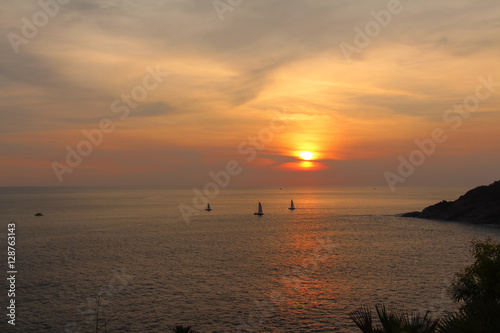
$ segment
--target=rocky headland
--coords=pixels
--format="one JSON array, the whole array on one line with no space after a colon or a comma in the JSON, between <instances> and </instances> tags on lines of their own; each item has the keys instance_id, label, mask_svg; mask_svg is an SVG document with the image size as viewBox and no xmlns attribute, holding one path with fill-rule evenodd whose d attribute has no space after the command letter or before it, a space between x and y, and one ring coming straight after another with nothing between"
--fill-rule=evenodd
<instances>
[{"instance_id":1,"label":"rocky headland","mask_svg":"<svg viewBox=\"0 0 500 333\"><path fill-rule=\"evenodd\" d=\"M403 217L411 217L452 221L461 221L476 224L493 224L500 225L500 181L497 181L487 186L479 186L469 191L454 201L442 201L426 208L420 212L419 211L402 214Z\"/></svg>"}]
</instances>

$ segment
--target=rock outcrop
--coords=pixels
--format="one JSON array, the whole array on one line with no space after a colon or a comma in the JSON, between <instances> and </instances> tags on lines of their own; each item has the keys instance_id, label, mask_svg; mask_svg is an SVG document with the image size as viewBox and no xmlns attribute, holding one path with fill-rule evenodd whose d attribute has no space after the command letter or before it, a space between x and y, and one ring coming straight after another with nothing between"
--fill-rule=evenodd
<instances>
[{"instance_id":1,"label":"rock outcrop","mask_svg":"<svg viewBox=\"0 0 500 333\"><path fill-rule=\"evenodd\" d=\"M404 217L410 217L454 221L462 221L477 224L500 224L500 181L497 181L487 186L480 186L473 189L454 201L442 201L426 208L421 212L412 212L400 215Z\"/></svg>"}]
</instances>

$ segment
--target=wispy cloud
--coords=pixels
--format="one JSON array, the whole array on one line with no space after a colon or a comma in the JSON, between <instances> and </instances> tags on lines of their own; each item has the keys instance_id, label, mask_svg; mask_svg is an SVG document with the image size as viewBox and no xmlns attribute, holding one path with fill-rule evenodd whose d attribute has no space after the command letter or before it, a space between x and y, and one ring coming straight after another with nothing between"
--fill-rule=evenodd
<instances>
[{"instance_id":1,"label":"wispy cloud","mask_svg":"<svg viewBox=\"0 0 500 333\"><path fill-rule=\"evenodd\" d=\"M58 13L16 54L6 36L10 31L22 35L23 17L30 19L40 8L37 2L6 2L0 15L0 29L5 37L0 40L0 75L2 159L9 165L8 179L13 185L23 177L13 166L33 159L41 183L49 184L55 180L40 162L53 159L77 139L82 129L91 128L103 117L113 117L109 104L141 82L146 65L157 64L171 75L124 121L117 123L117 129L82 167L86 169L80 178L75 174L74 184L88 183L89 179L119 183L128 171L145 183L160 174L163 166L184 166L162 178L165 185L194 179L210 168L236 156L238 143L259 131L272 116L272 112L287 107L291 124L263 153L261 166L238 178L244 183L257 172L265 182L276 176L271 166L292 162L297 150L314 149L324 157L327 169L318 171L317 177L339 181L338 173L351 180L378 181L373 165L383 165L386 158L399 152L442 122L442 113L449 106L459 102L473 89L478 76L492 74L500 82L500 72L496 64L499 50L500 10L496 0L402 1L403 11L347 65L338 43L353 41L356 26L363 27L372 17L370 13L387 7L387 1L342 1L258 0L242 3L221 21L210 1L181 0L177 1L74 0L59 8ZM444 153L459 150L466 160L482 147L477 137L468 137L467 133L477 132L493 138L497 132L489 125L499 120L497 95L493 95L471 119L472 132L462 131L446 144ZM158 167L155 171L137 166L138 162ZM169 147L179 155L158 153ZM118 165L120 171L114 179L111 171ZM489 142L488 147L493 151L498 145ZM187 158L194 153L199 159ZM488 165L496 162L492 157Z\"/></svg>"}]
</instances>

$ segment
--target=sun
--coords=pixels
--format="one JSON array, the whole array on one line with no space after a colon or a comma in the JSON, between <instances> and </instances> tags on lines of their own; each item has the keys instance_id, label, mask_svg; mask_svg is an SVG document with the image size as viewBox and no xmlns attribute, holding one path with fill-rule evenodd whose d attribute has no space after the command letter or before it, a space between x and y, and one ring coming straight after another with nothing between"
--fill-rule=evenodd
<instances>
[{"instance_id":1,"label":"sun","mask_svg":"<svg viewBox=\"0 0 500 333\"><path fill-rule=\"evenodd\" d=\"M304 151L299 153L300 158L302 158L304 160L309 160L313 159L314 155L312 152Z\"/></svg>"}]
</instances>

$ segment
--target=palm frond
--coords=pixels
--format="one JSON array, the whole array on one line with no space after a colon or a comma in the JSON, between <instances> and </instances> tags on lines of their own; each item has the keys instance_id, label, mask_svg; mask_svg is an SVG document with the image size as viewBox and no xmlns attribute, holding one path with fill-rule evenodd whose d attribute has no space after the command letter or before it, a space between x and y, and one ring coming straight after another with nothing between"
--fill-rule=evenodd
<instances>
[{"instance_id":1,"label":"palm frond","mask_svg":"<svg viewBox=\"0 0 500 333\"><path fill-rule=\"evenodd\" d=\"M194 333L191 328L191 326L187 326L185 327L181 325L177 325L172 328L172 330L173 332L178 333Z\"/></svg>"},{"instance_id":2,"label":"palm frond","mask_svg":"<svg viewBox=\"0 0 500 333\"><path fill-rule=\"evenodd\" d=\"M372 314L370 308L365 306L366 307L361 307L356 309L350 313L349 312L349 317L358 327L363 333L375 333L376 331L374 330L373 323Z\"/></svg>"}]
</instances>

